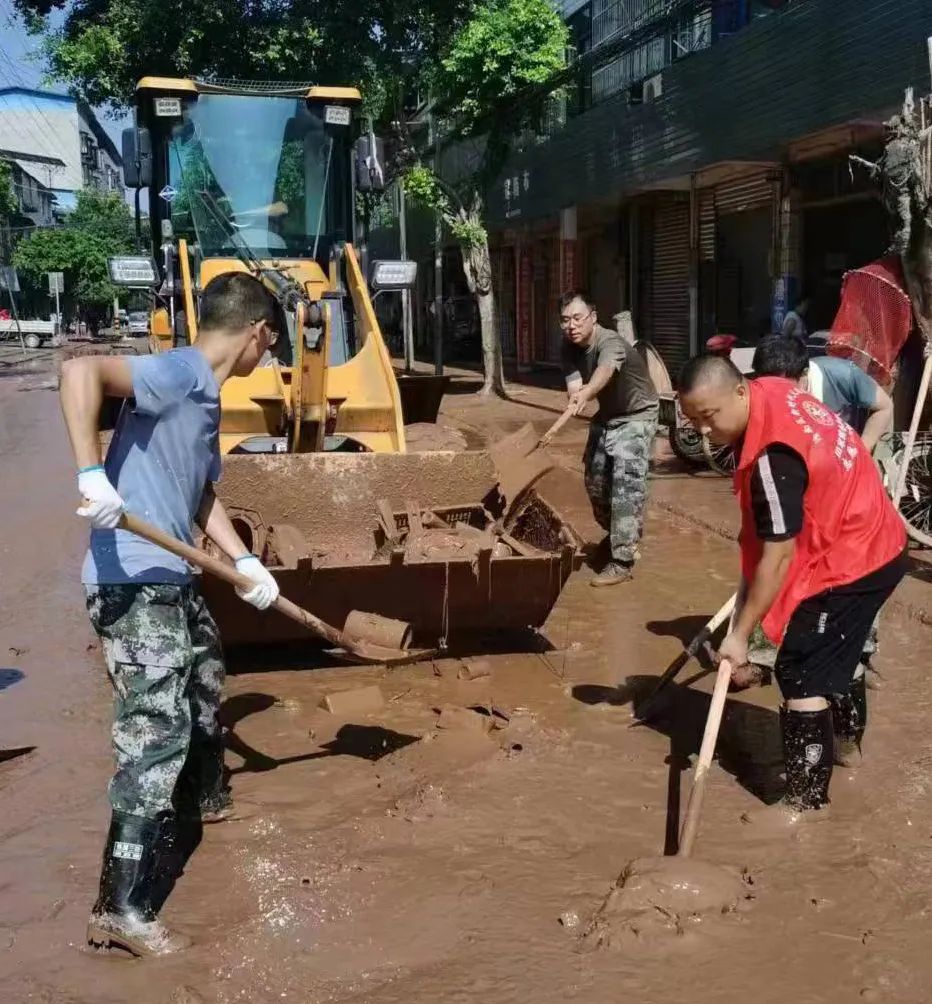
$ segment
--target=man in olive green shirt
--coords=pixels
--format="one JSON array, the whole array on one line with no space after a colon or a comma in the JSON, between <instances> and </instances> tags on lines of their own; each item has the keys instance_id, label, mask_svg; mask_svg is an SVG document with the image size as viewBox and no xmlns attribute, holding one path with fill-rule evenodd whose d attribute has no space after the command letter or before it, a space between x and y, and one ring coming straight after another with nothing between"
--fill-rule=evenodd
<instances>
[{"instance_id":1,"label":"man in olive green shirt","mask_svg":"<svg viewBox=\"0 0 932 1004\"><path fill-rule=\"evenodd\" d=\"M598 400L598 413L592 422L584 457L586 486L597 522L608 532L611 556L604 568L590 583L598 588L631 580L638 555L647 498L647 480L651 449L658 421L658 397L643 357L616 332L598 326L597 311L589 295L581 291L572 291L561 298L561 326L564 332L563 369L570 403L578 414L590 400Z\"/></svg>"}]
</instances>

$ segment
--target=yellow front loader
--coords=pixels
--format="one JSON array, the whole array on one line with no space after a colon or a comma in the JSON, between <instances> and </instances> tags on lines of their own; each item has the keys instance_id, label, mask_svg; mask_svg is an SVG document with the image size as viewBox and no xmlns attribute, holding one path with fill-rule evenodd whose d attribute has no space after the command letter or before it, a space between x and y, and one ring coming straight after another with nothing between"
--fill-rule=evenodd
<instances>
[{"instance_id":1,"label":"yellow front loader","mask_svg":"<svg viewBox=\"0 0 932 1004\"><path fill-rule=\"evenodd\" d=\"M231 379L223 387L220 441L225 467L217 489L246 542L276 573L285 595L335 624L353 607L409 620L423 640L490 627L524 627L542 624L571 567L572 540L559 517L540 501L526 522L538 536L534 546L521 545L522 523L509 528L515 548L494 537L497 473L488 453L407 453L401 392L373 307L373 295L411 288L416 272L412 262L365 262L356 242L356 193L380 188L380 144L360 121L361 96L356 89L146 77L137 86L136 123L122 137L126 186L148 192L151 254L112 261L111 276L127 285L149 285L154 295L150 340L154 352L197 343L199 293L217 274L249 270L273 293L280 307L280 337L272 356L249 377ZM205 580L204 589L226 640L233 643L293 637L294 626L274 614L256 618L222 586ZM446 550L425 549L421 522L447 525L452 537Z\"/></svg>"}]
</instances>

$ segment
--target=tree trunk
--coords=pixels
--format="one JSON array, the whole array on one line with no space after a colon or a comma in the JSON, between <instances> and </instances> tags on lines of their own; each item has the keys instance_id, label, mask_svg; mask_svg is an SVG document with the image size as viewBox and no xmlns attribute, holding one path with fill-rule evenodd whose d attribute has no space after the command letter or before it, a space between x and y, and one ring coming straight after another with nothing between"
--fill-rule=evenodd
<instances>
[{"instance_id":1,"label":"tree trunk","mask_svg":"<svg viewBox=\"0 0 932 1004\"><path fill-rule=\"evenodd\" d=\"M481 223L481 203L477 195L470 210L463 210L461 218L471 224L475 237L467 244L461 244L463 267L468 287L476 299L480 320L481 339L484 375L484 383L479 393L483 395L495 394L503 398L507 398L504 380L502 348L497 306L492 277L491 261L487 234Z\"/></svg>"}]
</instances>

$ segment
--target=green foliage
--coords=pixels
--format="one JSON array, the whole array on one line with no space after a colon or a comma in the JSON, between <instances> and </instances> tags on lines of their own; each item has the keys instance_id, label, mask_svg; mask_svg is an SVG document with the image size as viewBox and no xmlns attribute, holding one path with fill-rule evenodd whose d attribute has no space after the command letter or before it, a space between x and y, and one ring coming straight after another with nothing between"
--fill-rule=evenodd
<instances>
[{"instance_id":1,"label":"green foliage","mask_svg":"<svg viewBox=\"0 0 932 1004\"><path fill-rule=\"evenodd\" d=\"M89 189L81 191L77 194L76 204L67 221L67 226L72 229L79 230L106 240L111 240L121 247L131 247L135 232L133 215L123 198L117 192L105 192Z\"/></svg>"},{"instance_id":2,"label":"green foliage","mask_svg":"<svg viewBox=\"0 0 932 1004\"><path fill-rule=\"evenodd\" d=\"M418 203L434 211L450 212L450 201L447 195L442 191L439 180L430 168L422 164L417 164L406 172L402 180L406 193L412 197Z\"/></svg>"},{"instance_id":3,"label":"green foliage","mask_svg":"<svg viewBox=\"0 0 932 1004\"><path fill-rule=\"evenodd\" d=\"M91 103L123 107L131 104L136 81L144 75L197 76L268 80L312 80L321 84L360 84L370 101L369 112L381 112L396 89L393 82L411 75L457 27L473 4L465 0L353 0L352 4L321 0L132 0L71 0L61 30L53 30L46 18L52 9L66 6L58 0L14 0L32 33L42 35L49 72Z\"/></svg>"},{"instance_id":4,"label":"green foliage","mask_svg":"<svg viewBox=\"0 0 932 1004\"><path fill-rule=\"evenodd\" d=\"M464 249L482 247L487 242L487 232L475 213L462 204L455 192L437 178L434 172L425 165L419 164L407 170L402 180L406 193L417 203L435 212L440 212L451 234Z\"/></svg>"},{"instance_id":5,"label":"green foliage","mask_svg":"<svg viewBox=\"0 0 932 1004\"><path fill-rule=\"evenodd\" d=\"M479 140L473 164L457 178L440 178L422 162L404 172L403 182L410 195L424 205L442 214L448 229L466 253L485 246L489 237L481 221L482 192L497 174L508 154L512 133L539 110L528 94L564 67L568 30L548 0L487 0L475 3L470 16L441 49L427 73L437 112L442 118L438 131L454 140Z\"/></svg>"},{"instance_id":6,"label":"green foliage","mask_svg":"<svg viewBox=\"0 0 932 1004\"><path fill-rule=\"evenodd\" d=\"M474 249L483 247L487 243L488 237L486 229L478 220L471 216L460 215L448 221L450 231L464 249Z\"/></svg>"},{"instance_id":7,"label":"green foliage","mask_svg":"<svg viewBox=\"0 0 932 1004\"><path fill-rule=\"evenodd\" d=\"M564 67L568 33L567 28L549 0L488 0L476 5L472 16L441 55L431 74L432 91L441 107L451 110L455 128L460 135L469 136L487 132L496 119L506 121L512 127L523 106L515 107L515 99L536 85L541 85Z\"/></svg>"},{"instance_id":8,"label":"green foliage","mask_svg":"<svg viewBox=\"0 0 932 1004\"><path fill-rule=\"evenodd\" d=\"M0 160L0 225L7 223L16 210L17 204L13 187L13 178L12 169L6 161Z\"/></svg>"},{"instance_id":9,"label":"green foliage","mask_svg":"<svg viewBox=\"0 0 932 1004\"><path fill-rule=\"evenodd\" d=\"M19 242L14 252L13 263L34 287L41 288L45 285L45 273L52 271L64 271L68 298L77 300L85 305L108 305L119 291L109 280L107 261L111 257L133 249L133 220L128 207L117 194L83 191L78 194L76 207L63 227L36 231Z\"/></svg>"}]
</instances>

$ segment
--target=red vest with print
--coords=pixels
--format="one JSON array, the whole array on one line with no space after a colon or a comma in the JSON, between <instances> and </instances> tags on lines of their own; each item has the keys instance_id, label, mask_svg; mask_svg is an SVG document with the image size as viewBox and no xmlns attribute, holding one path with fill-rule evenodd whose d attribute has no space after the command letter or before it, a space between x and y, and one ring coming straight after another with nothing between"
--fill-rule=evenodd
<instances>
[{"instance_id":1,"label":"red vest with print","mask_svg":"<svg viewBox=\"0 0 932 1004\"><path fill-rule=\"evenodd\" d=\"M767 637L780 643L790 619L800 602L825 590L850 583L872 573L899 555L906 545L905 528L884 489L877 468L857 434L835 414L789 380L765 376L750 383L750 414L734 482L742 513L741 545L742 569L745 580L750 583L762 555L763 543L757 536L751 504L751 479L755 460L770 444L782 443L802 456L808 470L808 487L804 496L803 528L796 540L795 556L780 591L761 624Z\"/></svg>"}]
</instances>

